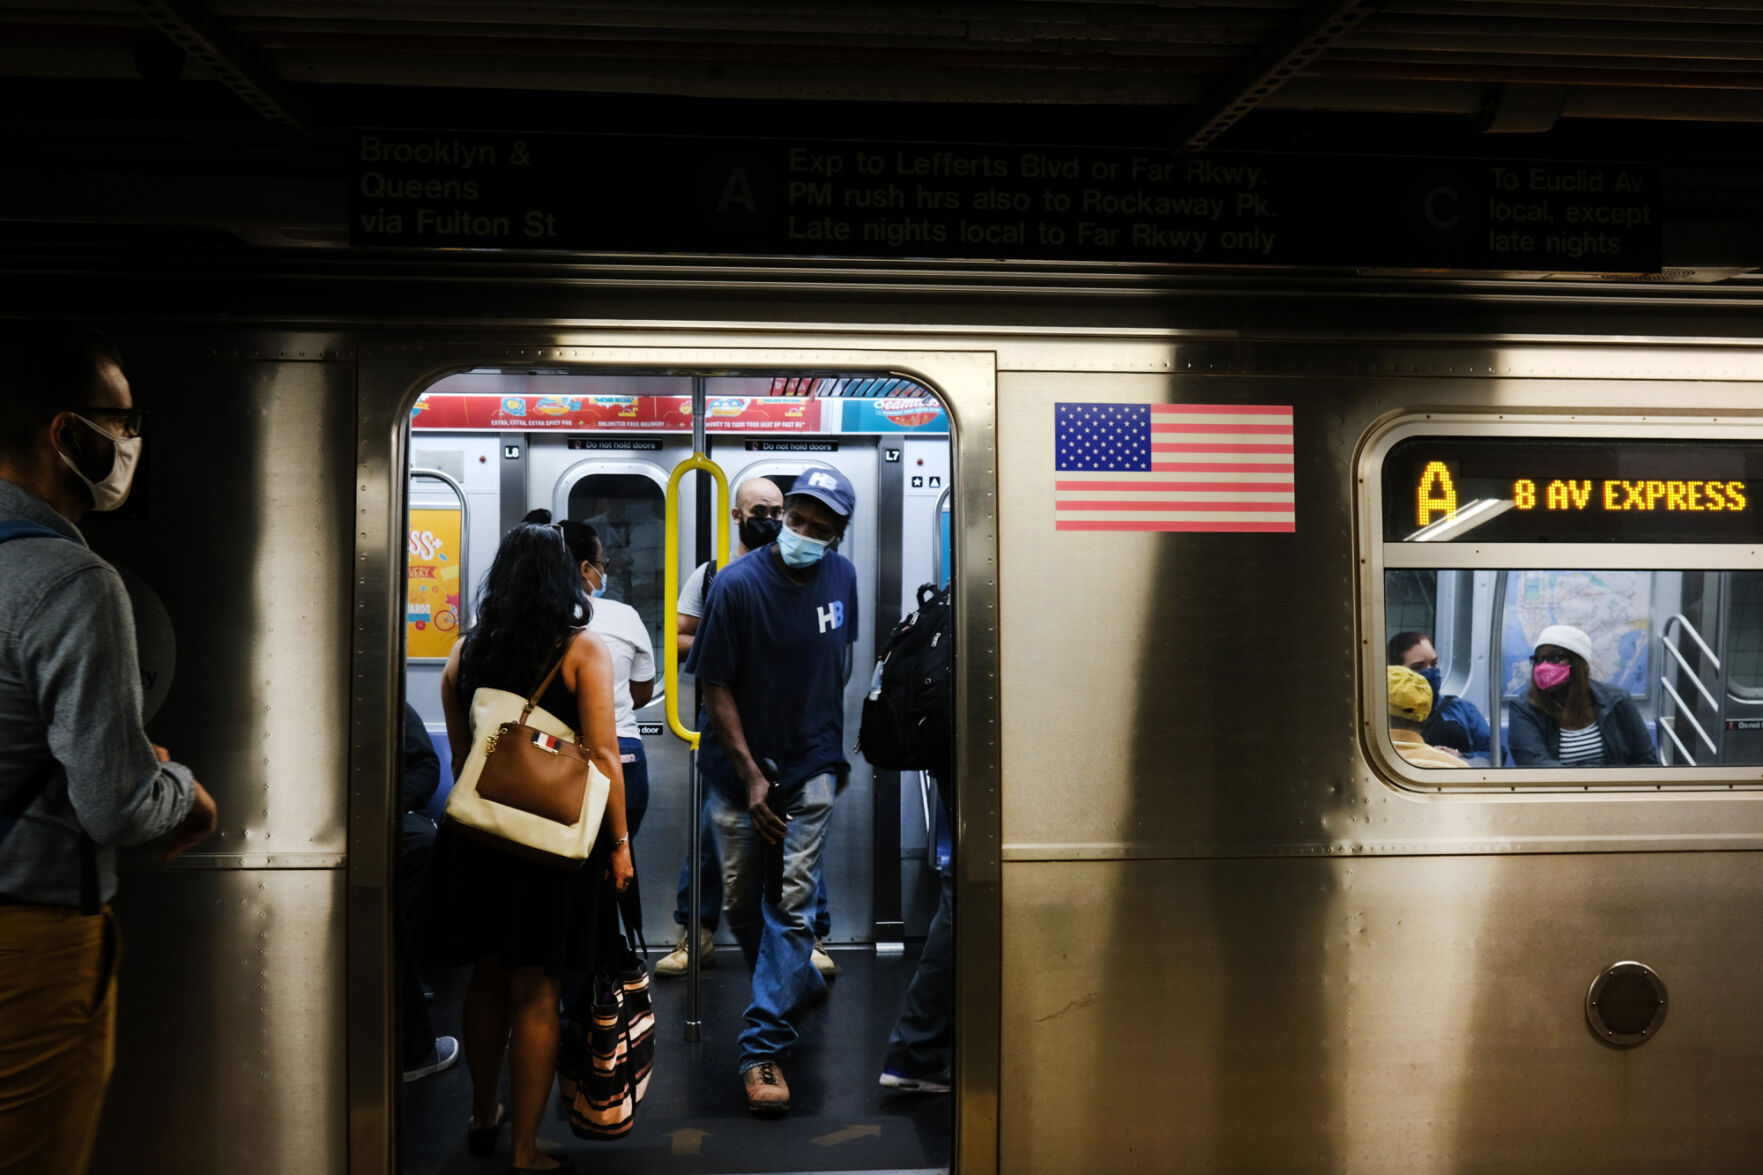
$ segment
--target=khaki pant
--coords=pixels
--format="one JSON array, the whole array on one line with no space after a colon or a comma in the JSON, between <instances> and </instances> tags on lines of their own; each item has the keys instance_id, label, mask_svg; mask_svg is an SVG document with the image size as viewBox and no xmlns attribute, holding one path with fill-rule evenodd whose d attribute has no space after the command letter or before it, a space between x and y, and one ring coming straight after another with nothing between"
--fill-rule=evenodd
<instances>
[{"instance_id":1,"label":"khaki pant","mask_svg":"<svg viewBox=\"0 0 1763 1175\"><path fill-rule=\"evenodd\" d=\"M89 1166L98 1122L114 1059L116 972L120 944L113 915L108 905L100 916L81 916L76 911L49 907L0 906L0 1175L82 1175Z\"/></svg>"}]
</instances>

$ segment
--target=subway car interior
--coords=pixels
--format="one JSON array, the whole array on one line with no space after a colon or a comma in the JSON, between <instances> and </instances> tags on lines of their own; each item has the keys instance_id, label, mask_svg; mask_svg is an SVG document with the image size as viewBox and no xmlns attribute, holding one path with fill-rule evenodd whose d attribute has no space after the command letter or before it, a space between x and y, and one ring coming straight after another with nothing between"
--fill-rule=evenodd
<instances>
[{"instance_id":1,"label":"subway car interior","mask_svg":"<svg viewBox=\"0 0 1763 1175\"><path fill-rule=\"evenodd\" d=\"M690 729L701 720L695 683L667 657L666 550L672 541L677 584L715 554L713 527L729 523L727 503L708 474L690 475L668 490L677 465L694 454L694 406L703 404L703 453L722 466L733 493L751 478L767 478L787 497L799 476L835 466L855 488L857 507L838 549L854 563L859 583L858 648L870 648L915 607L920 586L951 584L953 504L948 415L933 392L909 379L883 375L661 375L503 369L463 371L432 383L411 405L407 446L409 531L405 690L443 764L450 761L439 673L456 639L471 626L473 596L504 532L532 508L593 526L602 541L607 580L603 598L634 607L655 651L655 695L635 711L648 762L650 803L633 843L651 964L672 947L688 894L673 883L689 853L689 750L666 722L668 689L680 690L676 713ZM950 1163L951 1123L947 1098L904 1095L878 1085L884 1047L937 903L940 872L952 867L950 820L930 773L878 771L854 753L823 856L831 929L820 939L839 970L790 1067L793 1109L783 1128L750 1118L736 1078L735 1039L748 991L738 946L725 923L701 976L652 977L658 1022L656 1075L644 1104L645 1130L595 1149L596 1171L942 1169ZM401 1147L405 1171L448 1172L470 1104L469 1075L460 1066L403 1087ZM435 1032L458 1031L465 972L427 966ZM854 670L846 689L847 730L855 733L871 675ZM451 780L444 778L425 811L444 819ZM568 1131L557 1108L552 1132Z\"/></svg>"},{"instance_id":2,"label":"subway car interior","mask_svg":"<svg viewBox=\"0 0 1763 1175\"><path fill-rule=\"evenodd\" d=\"M1763 1148L1763 320L1763 2L1643 0L769 0L764 4L358 0L0 0L0 325L26 338L46 319L93 325L114 342L133 407L102 402L144 445L127 500L75 525L128 591L145 737L198 777L219 809L214 834L173 861L161 840L117 847L115 999L81 1020L115 1066L80 1092L96 1174L465 1175L514 1167L513 1131L485 1138L463 1038L471 976L409 936L407 817L443 836L456 790L442 675L475 624L495 554L533 511L595 530L601 614L654 660L628 718L650 785L631 844L653 1011L653 1072L627 1135L581 1137L548 1082L537 1145L586 1173L1085 1175L1753 1175ZM855 575L849 675L822 693L850 752L891 634L933 587L949 589L948 771L886 770L854 751L828 821L814 931L827 997L798 1016L788 1115L755 1114L739 1068L754 976L726 918L691 960L675 947L721 906L690 862L706 686L684 670L679 598L697 570L739 551L738 494L825 478L855 499L838 551ZM0 1140L53 1134L18 1098L12 1046L41 1027L3 1002L19 968L9 924L79 913L8 889L37 862L0 842ZM915 1091L884 1082L890 1037L918 975L944 975L943 1057ZM18 661L17 617L0 613L0 721L53 718ZM438 762L434 793L407 811L405 768L426 749ZM21 792L0 738L0 819Z\"/></svg>"}]
</instances>

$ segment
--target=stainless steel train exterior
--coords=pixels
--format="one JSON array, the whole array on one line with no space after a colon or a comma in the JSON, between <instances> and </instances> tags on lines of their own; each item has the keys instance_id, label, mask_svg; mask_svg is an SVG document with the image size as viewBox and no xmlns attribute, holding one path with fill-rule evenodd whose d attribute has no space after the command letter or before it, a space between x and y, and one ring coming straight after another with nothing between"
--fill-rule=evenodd
<instances>
[{"instance_id":1,"label":"stainless steel train exterior","mask_svg":"<svg viewBox=\"0 0 1763 1175\"><path fill-rule=\"evenodd\" d=\"M95 545L157 587L177 633L176 674L154 735L196 766L222 805L222 835L174 867L137 855L125 872L123 1033L98 1170L388 1171L396 1143L388 885L401 656L406 418L417 393L451 371L532 365L586 371L899 373L937 392L952 414L958 626L958 1005L956 1165L963 1172L1100 1171L1383 1172L1752 1171L1763 1148L1763 1011L1753 993L1763 946L1763 806L1758 769L1707 769L1618 789L1430 788L1401 777L1380 752L1381 613L1369 482L1379 430L1440 413L1477 425L1543 414L1576 428L1728 426L1763 444L1757 302L1712 291L1167 276L1119 271L649 263L596 267L448 261L187 271L168 298L156 269L124 262L20 268L5 305L92 316L114 327L154 424L141 530L92 523ZM1075 533L1054 528L1054 408L1057 401L1293 404L1297 527L1292 534ZM1651 965L1670 991L1671 1017L1648 1044L1613 1049L1587 1029L1586 985L1614 960ZM1749 547L1701 553L1741 568L1763 559Z\"/></svg>"}]
</instances>

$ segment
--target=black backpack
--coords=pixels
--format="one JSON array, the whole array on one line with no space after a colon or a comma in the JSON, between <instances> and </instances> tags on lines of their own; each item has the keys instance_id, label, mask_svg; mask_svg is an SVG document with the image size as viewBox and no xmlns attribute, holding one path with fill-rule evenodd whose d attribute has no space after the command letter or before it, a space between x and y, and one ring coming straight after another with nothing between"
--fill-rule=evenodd
<instances>
[{"instance_id":1,"label":"black backpack","mask_svg":"<svg viewBox=\"0 0 1763 1175\"><path fill-rule=\"evenodd\" d=\"M857 750L875 767L886 770L922 770L946 776L949 772L953 707L952 670L953 616L950 591L925 584L918 589L918 609L895 626L879 659L863 705Z\"/></svg>"}]
</instances>

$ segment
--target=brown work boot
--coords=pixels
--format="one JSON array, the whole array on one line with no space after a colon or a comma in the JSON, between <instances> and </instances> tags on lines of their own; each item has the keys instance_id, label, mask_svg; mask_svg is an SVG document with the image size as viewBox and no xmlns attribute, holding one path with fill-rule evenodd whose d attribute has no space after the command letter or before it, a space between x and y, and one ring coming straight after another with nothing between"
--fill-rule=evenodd
<instances>
[{"instance_id":1,"label":"brown work boot","mask_svg":"<svg viewBox=\"0 0 1763 1175\"><path fill-rule=\"evenodd\" d=\"M780 1067L775 1062L764 1061L746 1070L742 1075L749 1112L763 1116L785 1115L790 1109L790 1092Z\"/></svg>"}]
</instances>

